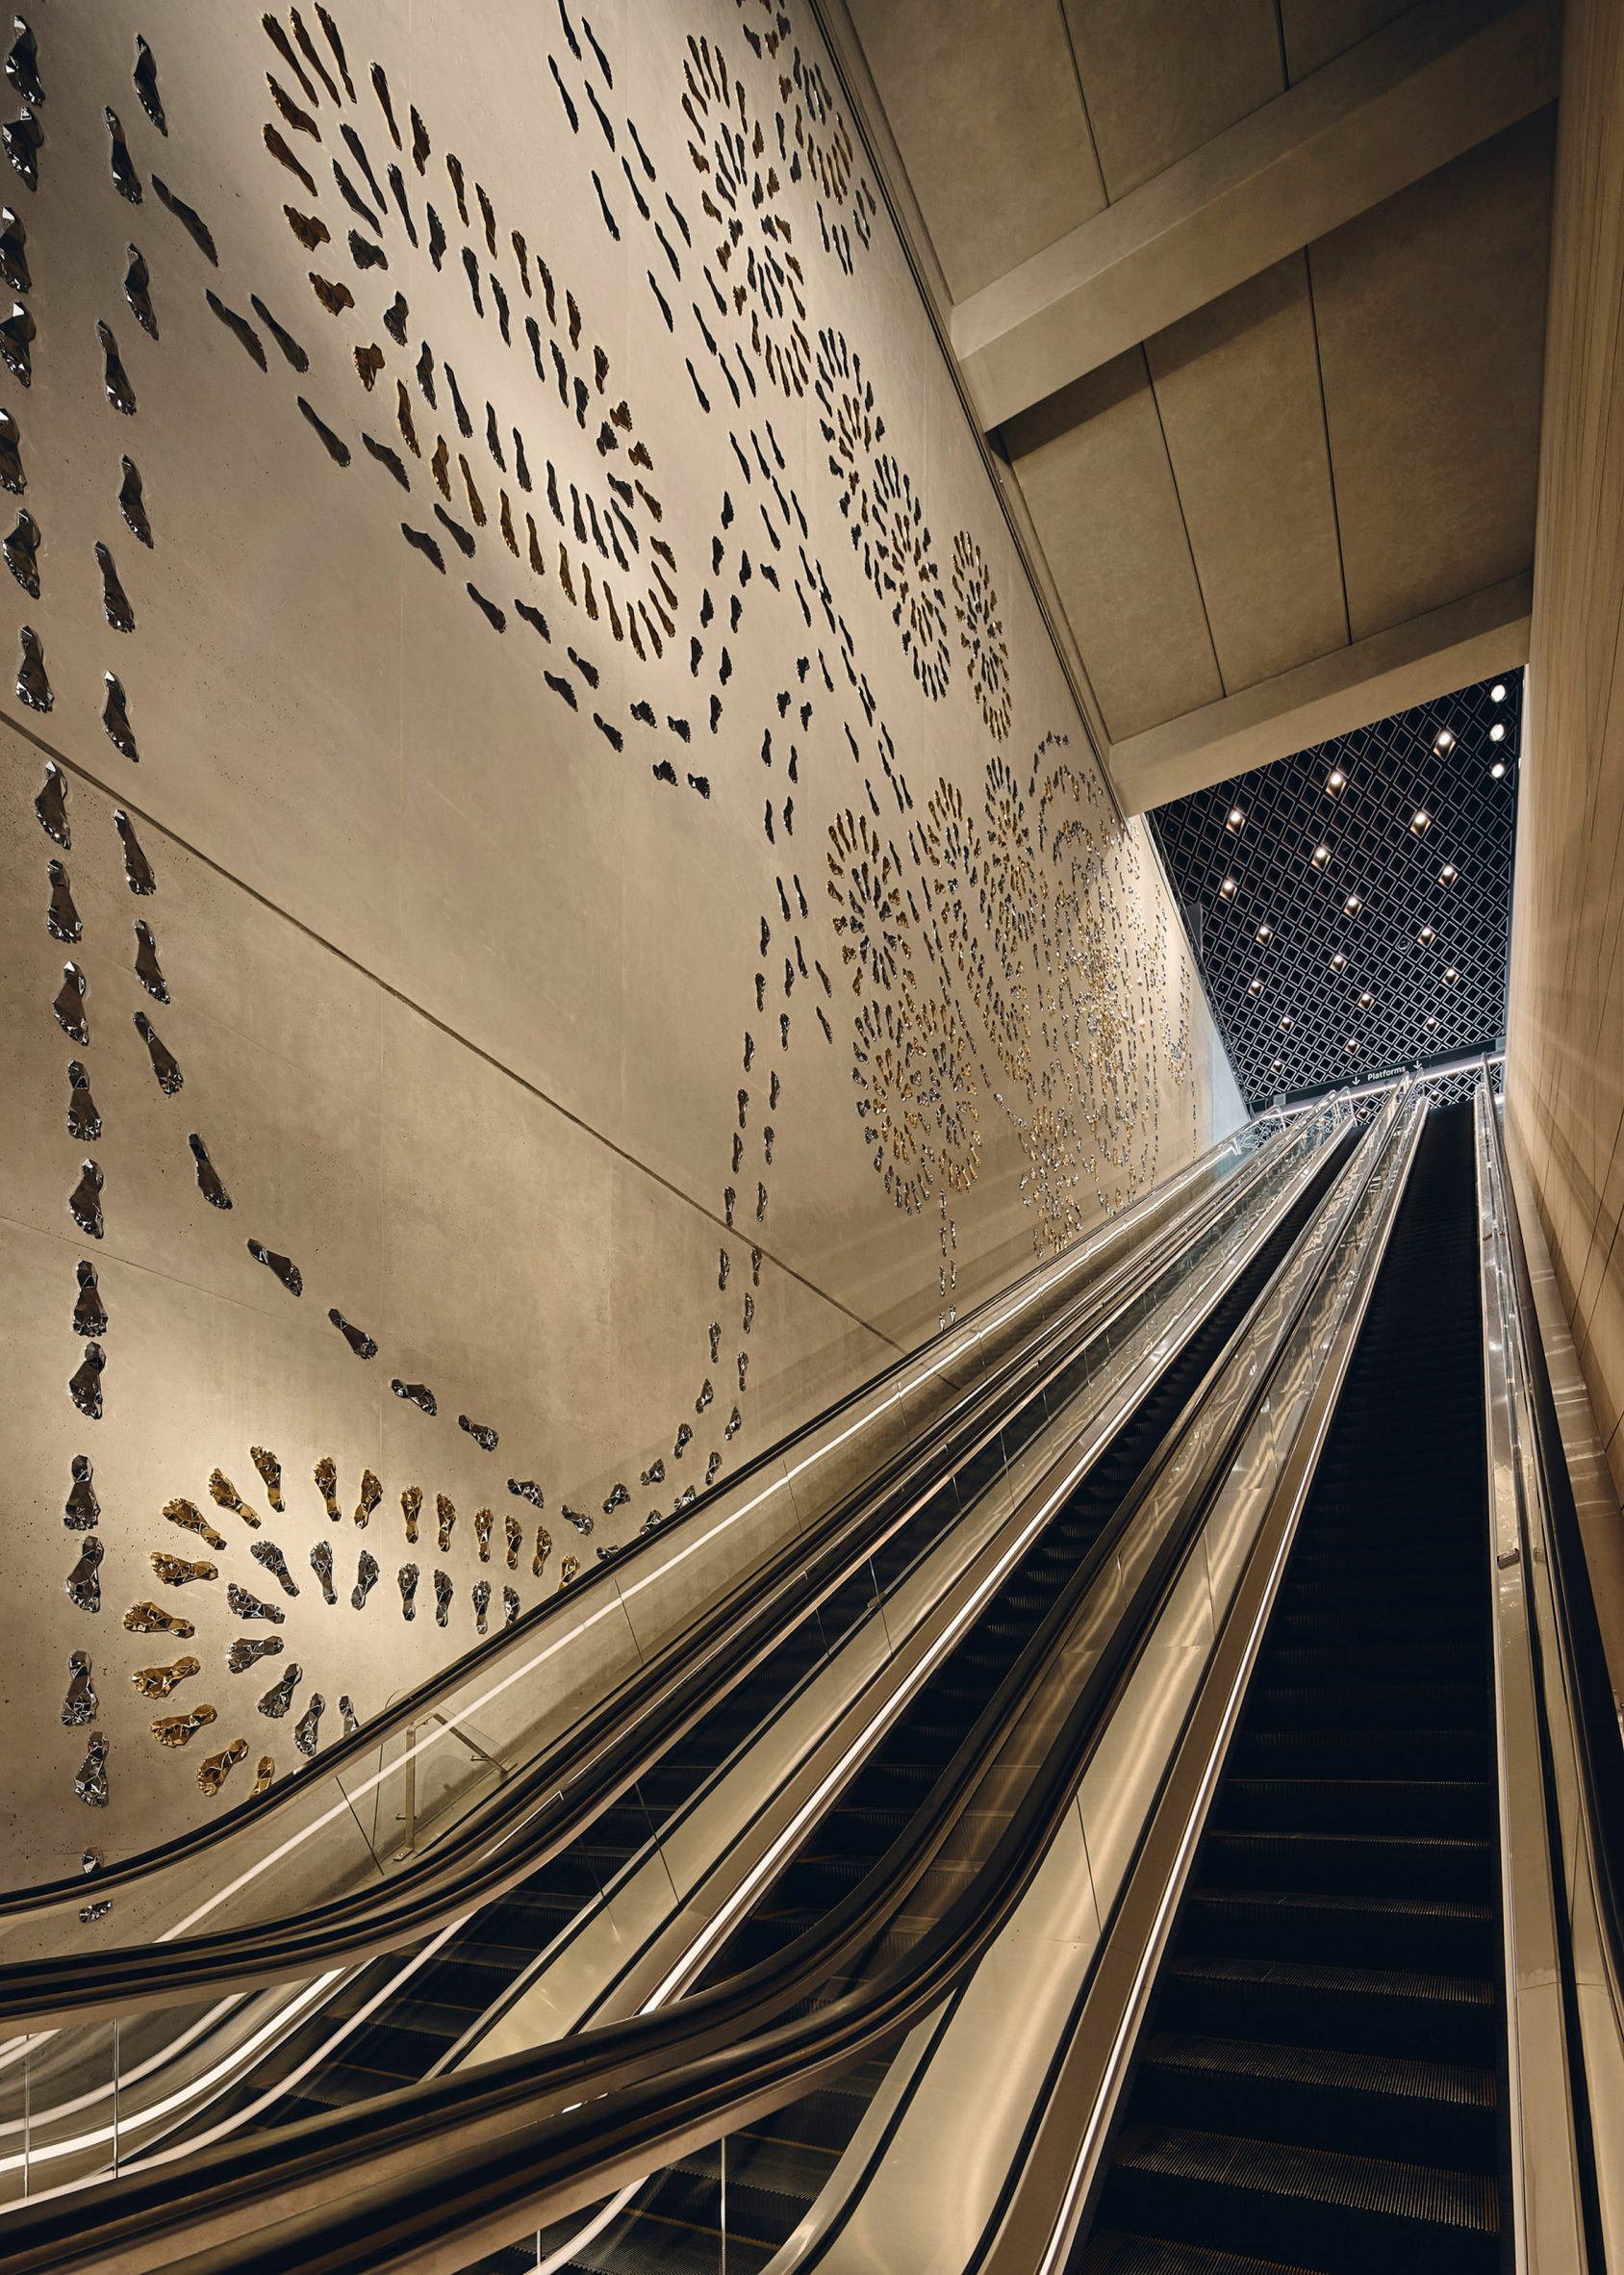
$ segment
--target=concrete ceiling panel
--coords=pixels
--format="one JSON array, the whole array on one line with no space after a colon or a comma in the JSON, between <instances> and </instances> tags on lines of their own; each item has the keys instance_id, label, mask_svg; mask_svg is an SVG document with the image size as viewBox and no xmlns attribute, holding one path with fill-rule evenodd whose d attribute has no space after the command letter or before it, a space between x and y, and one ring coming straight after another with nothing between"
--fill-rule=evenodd
<instances>
[{"instance_id":1,"label":"concrete ceiling panel","mask_svg":"<svg viewBox=\"0 0 1624 2275\"><path fill-rule=\"evenodd\" d=\"M953 299L964 298L1100 211L1106 200L1091 146L1063 19L1053 0L850 0L849 11Z\"/></svg>"},{"instance_id":2,"label":"concrete ceiling panel","mask_svg":"<svg viewBox=\"0 0 1624 2275\"><path fill-rule=\"evenodd\" d=\"M1225 687L1230 693L1345 644L1348 633L1310 299L1304 257L1297 253L1155 336L1146 348Z\"/></svg>"},{"instance_id":3,"label":"concrete ceiling panel","mask_svg":"<svg viewBox=\"0 0 1624 2275\"><path fill-rule=\"evenodd\" d=\"M1519 573L1532 562L1554 120L1548 110L1506 131L1316 243L1309 251L1352 633L1358 639Z\"/></svg>"},{"instance_id":4,"label":"concrete ceiling panel","mask_svg":"<svg viewBox=\"0 0 1624 2275\"><path fill-rule=\"evenodd\" d=\"M1412 4L1412 0L1280 0L1281 23L1290 82L1294 84L1349 49L1401 14Z\"/></svg>"},{"instance_id":5,"label":"concrete ceiling panel","mask_svg":"<svg viewBox=\"0 0 1624 2275\"><path fill-rule=\"evenodd\" d=\"M1282 91L1284 80L1274 0L1062 0L1106 192L1115 201Z\"/></svg>"},{"instance_id":6,"label":"concrete ceiling panel","mask_svg":"<svg viewBox=\"0 0 1624 2275\"><path fill-rule=\"evenodd\" d=\"M1116 740L1221 695L1222 688L1158 416L1141 349L1133 349L1050 398L1003 429L1015 469L1110 735Z\"/></svg>"}]
</instances>

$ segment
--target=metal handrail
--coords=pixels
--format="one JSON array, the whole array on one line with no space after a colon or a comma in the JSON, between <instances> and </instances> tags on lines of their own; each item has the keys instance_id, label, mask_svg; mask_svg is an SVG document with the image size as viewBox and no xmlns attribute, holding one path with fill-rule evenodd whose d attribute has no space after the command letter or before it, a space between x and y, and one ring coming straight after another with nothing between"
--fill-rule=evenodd
<instances>
[{"instance_id":1,"label":"metal handrail","mask_svg":"<svg viewBox=\"0 0 1624 2275\"><path fill-rule=\"evenodd\" d=\"M1624 1841L1624 1758L1504 1149L1503 1131L1484 1085L1476 1097L1486 1407L1496 1534L1496 1622L1504 1654L1496 1674L1502 1733L1502 1877L1507 1918L1514 2240L1519 2275L1598 2275L1616 2260L1624 2217L1617 2142L1624 2136L1624 1943L1618 1911L1620 1848Z\"/></svg>"},{"instance_id":2,"label":"metal handrail","mask_svg":"<svg viewBox=\"0 0 1624 2275\"><path fill-rule=\"evenodd\" d=\"M1527 1444L1536 1464L1563 1640L1563 1654L1576 1702L1575 1734L1585 1771L1596 1863L1604 1894L1601 1912L1614 1982L1624 1987L1624 1748L1556 1402L1542 1341L1514 1189L1507 1172L1504 1132L1499 1112L1489 1111L1514 1298L1513 1315L1522 1354L1529 1426Z\"/></svg>"}]
</instances>

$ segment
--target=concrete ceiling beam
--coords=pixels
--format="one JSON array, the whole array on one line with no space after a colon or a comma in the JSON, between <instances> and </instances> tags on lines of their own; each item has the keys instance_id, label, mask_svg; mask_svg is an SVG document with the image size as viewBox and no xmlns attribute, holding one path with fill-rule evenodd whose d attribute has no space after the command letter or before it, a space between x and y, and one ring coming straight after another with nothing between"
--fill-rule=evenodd
<instances>
[{"instance_id":1,"label":"concrete ceiling beam","mask_svg":"<svg viewBox=\"0 0 1624 2275\"><path fill-rule=\"evenodd\" d=\"M1558 92L1561 14L1557 0L1420 0L1416 7L952 309L952 343L984 427L994 427L1283 259L1553 100Z\"/></svg>"},{"instance_id":2,"label":"concrete ceiling beam","mask_svg":"<svg viewBox=\"0 0 1624 2275\"><path fill-rule=\"evenodd\" d=\"M1488 677L1517 669L1528 657L1533 575L1522 574L1111 745L1106 765L1120 805L1127 814L1144 812Z\"/></svg>"}]
</instances>

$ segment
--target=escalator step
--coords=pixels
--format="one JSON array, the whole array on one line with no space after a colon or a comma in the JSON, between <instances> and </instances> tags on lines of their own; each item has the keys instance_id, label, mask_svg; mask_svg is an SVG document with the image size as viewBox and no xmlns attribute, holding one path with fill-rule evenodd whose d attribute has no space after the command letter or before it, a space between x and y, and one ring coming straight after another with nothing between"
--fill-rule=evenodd
<instances>
[{"instance_id":1,"label":"escalator step","mask_svg":"<svg viewBox=\"0 0 1624 2275\"><path fill-rule=\"evenodd\" d=\"M1298 1646L1317 1638L1333 1645L1354 1635L1393 1648L1429 1648L1439 1640L1468 1647L1476 1641L1475 1622L1464 1616L1459 1600L1429 1600L1407 1592L1406 1597L1373 1611L1348 1602L1348 1588L1327 1585L1323 1601L1296 1591L1282 1598L1276 1614L1272 1636L1283 1646Z\"/></svg>"},{"instance_id":2,"label":"escalator step","mask_svg":"<svg viewBox=\"0 0 1624 2275\"><path fill-rule=\"evenodd\" d=\"M442 1998L431 2002L405 1997L390 2001L380 2019L370 2023L350 2041L355 2046L365 2043L368 2063L378 2043L396 2036L402 2043L422 2049L424 2062L432 2061L442 2050L461 2035L478 2007ZM444 1977L436 1977L437 1986L444 1991L446 1986Z\"/></svg>"},{"instance_id":3,"label":"escalator step","mask_svg":"<svg viewBox=\"0 0 1624 2275\"><path fill-rule=\"evenodd\" d=\"M1133 2229L1149 2210L1158 2230L1179 2239L1273 2254L1339 2275L1366 2275L1371 2266L1427 2270L1429 2275L1491 2275L1499 2266L1497 2189L1492 2178L1397 2161L1165 2127L1134 2126L1123 2134L1103 2201L1102 2214L1110 2225Z\"/></svg>"},{"instance_id":4,"label":"escalator step","mask_svg":"<svg viewBox=\"0 0 1624 2275\"><path fill-rule=\"evenodd\" d=\"M1226 1781L1220 1807L1220 1823L1229 1830L1283 1829L1344 1832L1418 1833L1487 1838L1495 1824L1495 1789L1485 1780L1380 1780L1337 1779L1327 1776L1294 1778L1231 1775Z\"/></svg>"},{"instance_id":5,"label":"escalator step","mask_svg":"<svg viewBox=\"0 0 1624 2275\"><path fill-rule=\"evenodd\" d=\"M395 2088L402 2083L398 2074L386 2068L374 2068L360 2062L336 2059L325 2062L276 2107L277 2123L292 2122L293 2117L345 2108Z\"/></svg>"},{"instance_id":6,"label":"escalator step","mask_svg":"<svg viewBox=\"0 0 1624 2275\"><path fill-rule=\"evenodd\" d=\"M1081 2275L1321 2275L1321 2271L1274 2260L1266 2261L1173 2241L1157 2237L1127 2234L1115 2231L1097 2231L1081 2264Z\"/></svg>"},{"instance_id":7,"label":"escalator step","mask_svg":"<svg viewBox=\"0 0 1624 2275\"><path fill-rule=\"evenodd\" d=\"M1246 2132L1255 2137L1441 2165L1490 2166L1495 2153L1497 2092L1492 2069L1253 2041L1163 2034L1147 2047L1136 2077L1134 2110L1144 2120L1205 2131Z\"/></svg>"},{"instance_id":8,"label":"escalator step","mask_svg":"<svg viewBox=\"0 0 1624 2275\"><path fill-rule=\"evenodd\" d=\"M1311 1590L1323 1589L1335 1596L1352 1587L1366 1588L1372 1564L1372 1536L1366 1527L1344 1544L1315 1518L1307 1518L1287 1587L1306 1598ZM1432 1538L1426 1547L1416 1546L1412 1526L1407 1542L1401 1527L1395 1527L1391 1535L1382 1535L1375 1545L1381 1549L1403 1546L1406 1562L1407 1591L1411 1585L1433 1596L1449 1596L1458 1584L1458 1557L1454 1541Z\"/></svg>"},{"instance_id":9,"label":"escalator step","mask_svg":"<svg viewBox=\"0 0 1624 2275\"><path fill-rule=\"evenodd\" d=\"M1499 1952L1500 1921L1494 1906L1406 1897L1353 1896L1313 1892L1196 1889L1192 1894L1180 1932L1180 1948L1194 1953L1332 1962L1362 1967L1434 1968L1442 1972L1493 1971Z\"/></svg>"},{"instance_id":10,"label":"escalator step","mask_svg":"<svg viewBox=\"0 0 1624 2275\"><path fill-rule=\"evenodd\" d=\"M832 2172L844 2140L833 2148L766 2134L757 2135L734 2134L728 2139L728 2183L730 2198L735 2186L745 2186L772 2196L791 2199L796 2211L813 2202ZM845 2118L845 2132L850 2133L850 2115Z\"/></svg>"},{"instance_id":11,"label":"escalator step","mask_svg":"<svg viewBox=\"0 0 1624 2275\"><path fill-rule=\"evenodd\" d=\"M1406 1970L1344 1967L1317 1962L1179 1955L1170 1963L1158 2019L1163 2028L1185 2032L1465 2063L1486 2063L1494 2058L1496 2012L1493 1983L1486 1980Z\"/></svg>"},{"instance_id":12,"label":"escalator step","mask_svg":"<svg viewBox=\"0 0 1624 2275\"><path fill-rule=\"evenodd\" d=\"M1476 1502L1454 1492L1440 1496L1436 1484L1407 1459L1404 1467L1389 1473L1371 1467L1362 1452L1349 1467L1344 1495L1330 1491L1306 1519L1305 1553L1310 1556L1332 1551L1358 1559L1367 1578L1374 1567L1372 1548L1405 1543L1415 1554L1422 1573L1434 1574L1445 1558L1473 1536ZM1428 1508L1426 1530L1417 1539L1413 1516L1422 1503Z\"/></svg>"},{"instance_id":13,"label":"escalator step","mask_svg":"<svg viewBox=\"0 0 1624 2275\"><path fill-rule=\"evenodd\" d=\"M1319 1646L1288 1646L1270 1651L1270 1673L1303 1682L1349 1681L1368 1683L1389 1677L1400 1682L1408 1674L1417 1655L1413 1644L1376 1641L1331 1643ZM1486 1665L1486 1638L1460 1642L1438 1640L1429 1643L1425 1653L1426 1665L1445 1679L1468 1679Z\"/></svg>"},{"instance_id":14,"label":"escalator step","mask_svg":"<svg viewBox=\"0 0 1624 2275\"><path fill-rule=\"evenodd\" d=\"M1208 1834L1198 1867L1202 1885L1245 1888L1268 1887L1479 1901L1495 1872L1495 1852L1489 1840L1456 1837L1341 1835L1323 1831L1279 1832L1214 1828Z\"/></svg>"},{"instance_id":15,"label":"escalator step","mask_svg":"<svg viewBox=\"0 0 1624 2275\"><path fill-rule=\"evenodd\" d=\"M1259 1671L1265 1686L1249 1704L1250 1718L1256 1725L1296 1730L1322 1727L1395 1728L1483 1725L1484 1695L1482 1685L1465 1682L1424 1683L1397 1682L1389 1684L1357 1681L1325 1688L1271 1680L1268 1668Z\"/></svg>"},{"instance_id":16,"label":"escalator step","mask_svg":"<svg viewBox=\"0 0 1624 2275\"><path fill-rule=\"evenodd\" d=\"M1464 1728L1360 1729L1288 1729L1247 1726L1231 1752L1235 1768L1262 1776L1301 1774L1309 1770L1336 1777L1383 1777L1406 1774L1423 1778L1490 1777L1494 1772L1491 1734L1482 1722Z\"/></svg>"}]
</instances>

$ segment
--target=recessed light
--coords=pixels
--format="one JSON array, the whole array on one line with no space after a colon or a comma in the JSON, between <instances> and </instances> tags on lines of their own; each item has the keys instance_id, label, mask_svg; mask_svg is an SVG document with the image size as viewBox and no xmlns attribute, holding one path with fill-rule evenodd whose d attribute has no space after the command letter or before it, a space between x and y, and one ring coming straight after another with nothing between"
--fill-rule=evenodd
<instances>
[{"instance_id":1,"label":"recessed light","mask_svg":"<svg viewBox=\"0 0 1624 2275\"><path fill-rule=\"evenodd\" d=\"M1428 1015L1425 1021L1426 1026L1429 1030L1435 1029L1437 1022L1435 1015Z\"/></svg>"},{"instance_id":2,"label":"recessed light","mask_svg":"<svg viewBox=\"0 0 1624 2275\"><path fill-rule=\"evenodd\" d=\"M1350 1037L1345 1040L1345 1050L1349 1052L1354 1052L1358 1047L1356 1038Z\"/></svg>"},{"instance_id":3,"label":"recessed light","mask_svg":"<svg viewBox=\"0 0 1624 2275\"><path fill-rule=\"evenodd\" d=\"M1359 1000L1361 1008L1370 1008L1373 1003L1373 995L1371 991L1367 990L1361 993Z\"/></svg>"},{"instance_id":4,"label":"recessed light","mask_svg":"<svg viewBox=\"0 0 1624 2275\"><path fill-rule=\"evenodd\" d=\"M1346 954L1337 951L1331 959L1331 969L1339 972L1345 968L1347 961Z\"/></svg>"},{"instance_id":5,"label":"recessed light","mask_svg":"<svg viewBox=\"0 0 1624 2275\"><path fill-rule=\"evenodd\" d=\"M1258 927L1256 937L1259 944L1266 943L1273 935L1273 928L1266 922Z\"/></svg>"},{"instance_id":6,"label":"recessed light","mask_svg":"<svg viewBox=\"0 0 1624 2275\"><path fill-rule=\"evenodd\" d=\"M1233 832L1237 832L1243 827L1244 815L1241 808L1233 807L1230 810L1227 820L1227 828Z\"/></svg>"},{"instance_id":7,"label":"recessed light","mask_svg":"<svg viewBox=\"0 0 1624 2275\"><path fill-rule=\"evenodd\" d=\"M1424 926L1418 934L1418 944L1425 946L1431 946L1435 939L1435 933L1433 927Z\"/></svg>"},{"instance_id":8,"label":"recessed light","mask_svg":"<svg viewBox=\"0 0 1624 2275\"><path fill-rule=\"evenodd\" d=\"M1221 897L1228 899L1232 898L1238 888L1237 880L1232 875L1225 878L1221 884L1219 889Z\"/></svg>"},{"instance_id":9,"label":"recessed light","mask_svg":"<svg viewBox=\"0 0 1624 2275\"><path fill-rule=\"evenodd\" d=\"M1351 914L1358 912L1362 905L1361 897L1357 893L1349 895L1344 903L1344 911Z\"/></svg>"},{"instance_id":10,"label":"recessed light","mask_svg":"<svg viewBox=\"0 0 1624 2275\"><path fill-rule=\"evenodd\" d=\"M1272 1063L1272 1071L1277 1072L1281 1071L1283 1061L1277 1058Z\"/></svg>"},{"instance_id":11,"label":"recessed light","mask_svg":"<svg viewBox=\"0 0 1624 2275\"><path fill-rule=\"evenodd\" d=\"M1496 682L1490 690L1491 700L1497 703L1506 700L1507 690L1505 682Z\"/></svg>"},{"instance_id":12,"label":"recessed light","mask_svg":"<svg viewBox=\"0 0 1624 2275\"><path fill-rule=\"evenodd\" d=\"M1489 730L1489 739L1497 744L1505 738L1506 729L1503 722L1496 722Z\"/></svg>"},{"instance_id":13,"label":"recessed light","mask_svg":"<svg viewBox=\"0 0 1624 2275\"><path fill-rule=\"evenodd\" d=\"M1491 778L1496 780L1503 779L1507 771L1505 762L1497 759L1491 766L1490 770Z\"/></svg>"},{"instance_id":14,"label":"recessed light","mask_svg":"<svg viewBox=\"0 0 1624 2275\"><path fill-rule=\"evenodd\" d=\"M1455 984L1459 979L1459 971L1454 967L1449 967L1445 972L1444 977L1447 984Z\"/></svg>"},{"instance_id":15,"label":"recessed light","mask_svg":"<svg viewBox=\"0 0 1624 2275\"><path fill-rule=\"evenodd\" d=\"M1434 753L1446 753L1453 748L1456 739L1450 729L1446 728L1440 729L1434 741Z\"/></svg>"},{"instance_id":16,"label":"recessed light","mask_svg":"<svg viewBox=\"0 0 1624 2275\"><path fill-rule=\"evenodd\" d=\"M1249 993L1256 996L1261 992L1263 983L1258 979L1255 978L1249 984Z\"/></svg>"},{"instance_id":17,"label":"recessed light","mask_svg":"<svg viewBox=\"0 0 1624 2275\"><path fill-rule=\"evenodd\" d=\"M1293 1025L1293 1018L1289 1014L1282 1017L1280 1023L1281 1032L1289 1032Z\"/></svg>"},{"instance_id":18,"label":"recessed light","mask_svg":"<svg viewBox=\"0 0 1624 2275\"><path fill-rule=\"evenodd\" d=\"M1446 863L1440 871L1439 876L1439 881L1441 884L1449 885L1456 882L1459 872L1453 863Z\"/></svg>"},{"instance_id":19,"label":"recessed light","mask_svg":"<svg viewBox=\"0 0 1624 2275\"><path fill-rule=\"evenodd\" d=\"M1431 825L1432 816L1423 808L1414 812L1410 826L1413 833L1422 834Z\"/></svg>"},{"instance_id":20,"label":"recessed light","mask_svg":"<svg viewBox=\"0 0 1624 2275\"><path fill-rule=\"evenodd\" d=\"M1323 868L1329 861L1331 857L1331 850L1328 845L1321 843L1314 851L1310 857L1313 865Z\"/></svg>"},{"instance_id":21,"label":"recessed light","mask_svg":"<svg viewBox=\"0 0 1624 2275\"><path fill-rule=\"evenodd\" d=\"M1346 777L1342 770L1333 768L1328 776L1327 784L1328 792L1333 795L1338 794L1346 785Z\"/></svg>"}]
</instances>

